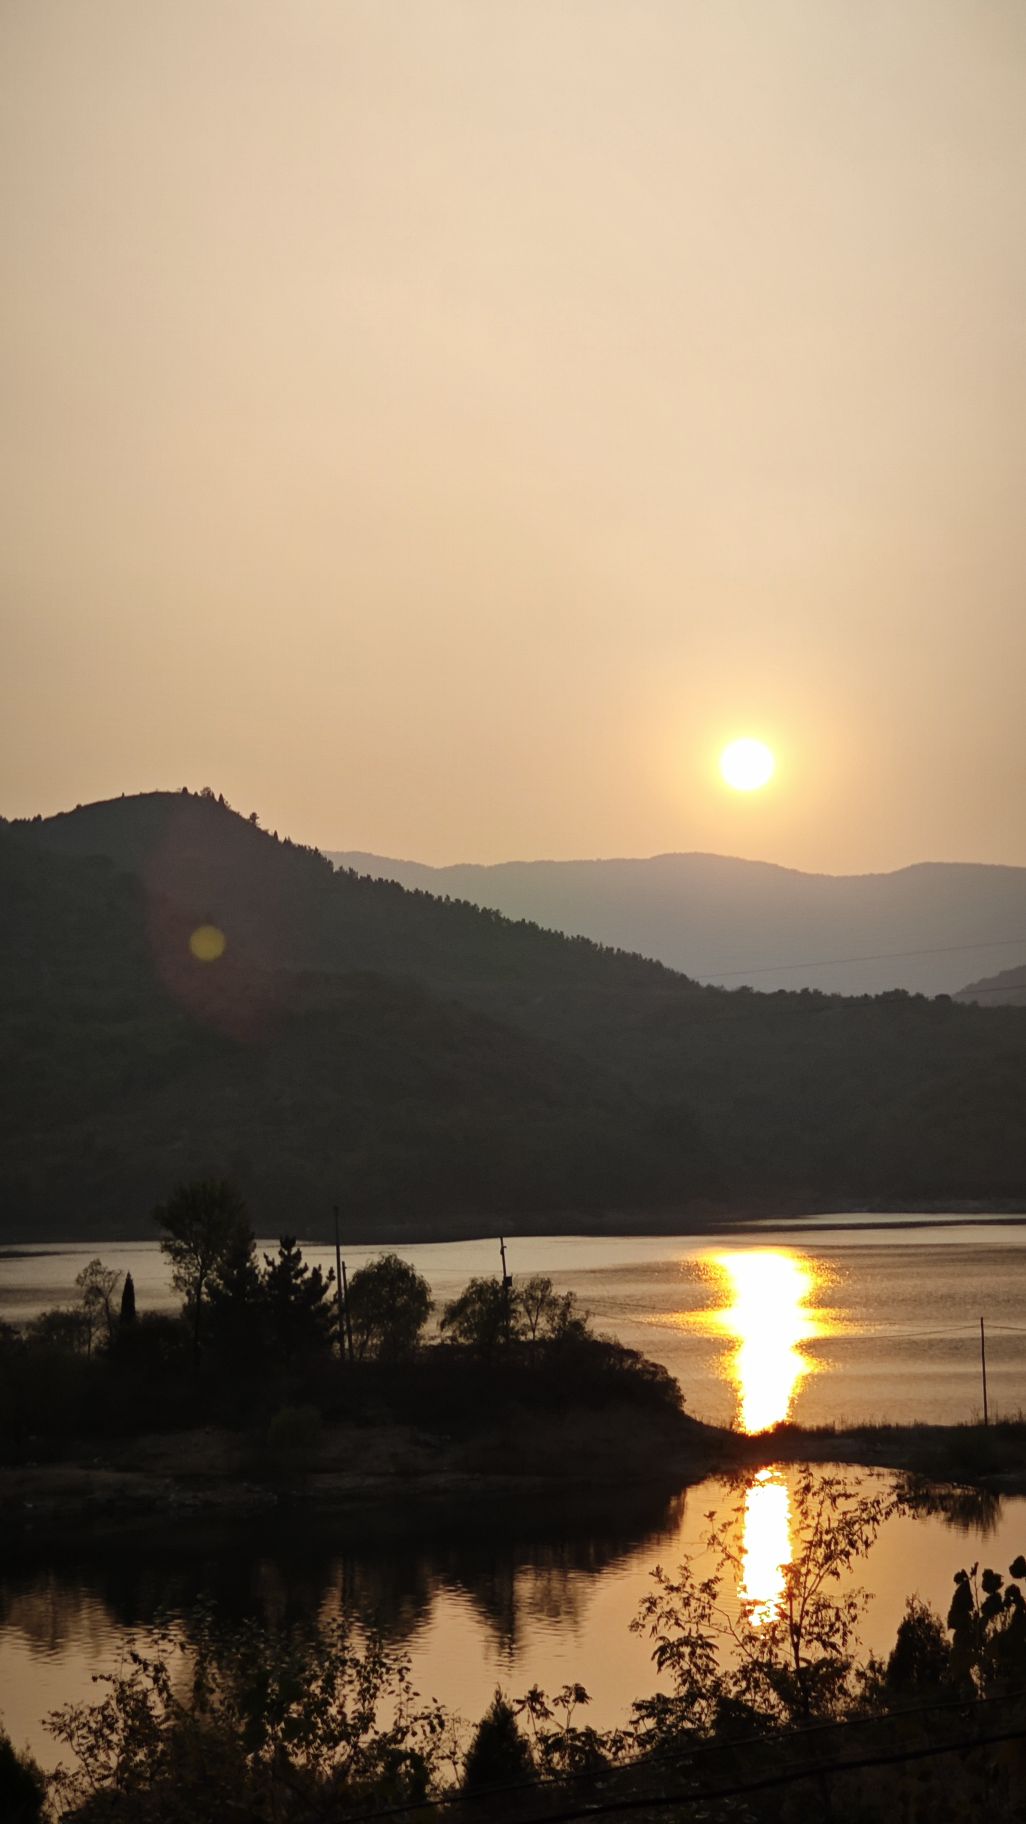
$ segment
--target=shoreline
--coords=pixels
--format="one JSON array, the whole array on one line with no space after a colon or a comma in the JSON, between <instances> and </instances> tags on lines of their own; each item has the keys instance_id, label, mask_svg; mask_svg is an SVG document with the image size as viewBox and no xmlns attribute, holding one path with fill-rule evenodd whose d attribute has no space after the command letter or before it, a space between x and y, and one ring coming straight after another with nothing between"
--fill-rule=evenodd
<instances>
[{"instance_id":1,"label":"shoreline","mask_svg":"<svg viewBox=\"0 0 1026 1824\"><path fill-rule=\"evenodd\" d=\"M821 1204L755 1209L744 1215L709 1210L661 1215L657 1212L561 1213L556 1218L526 1216L504 1227L500 1216L489 1227L482 1216L422 1226L392 1225L370 1235L357 1230L346 1235L347 1247L406 1247L490 1241L501 1231L509 1239L671 1239L723 1233L744 1233L773 1224L854 1232L960 1226L970 1221L980 1226L1017 1226L1026 1220L1026 1200L987 1202L958 1200L902 1205L897 1201L868 1209L848 1202L834 1208ZM140 1245L160 1240L154 1228L103 1234L75 1232L0 1236L0 1261L46 1257L48 1250L64 1246ZM332 1246L333 1232L299 1234L300 1245Z\"/></svg>"},{"instance_id":2,"label":"shoreline","mask_svg":"<svg viewBox=\"0 0 1026 1824\"><path fill-rule=\"evenodd\" d=\"M0 1545L41 1545L145 1537L171 1522L184 1527L232 1524L253 1519L372 1521L375 1529L407 1534L432 1519L500 1516L510 1503L607 1503L612 1474L634 1493L671 1496L715 1476L730 1478L773 1466L814 1463L892 1472L938 1486L961 1487L992 1496L1026 1494L1026 1421L1000 1421L991 1426L878 1425L808 1428L786 1425L753 1437L683 1419L679 1428L650 1427L619 1460L587 1446L571 1458L564 1446L522 1470L494 1468L495 1439L444 1440L396 1426L332 1426L317 1452L289 1464L262 1461L245 1435L210 1428L73 1447L60 1459L0 1467ZM512 1432L500 1443L513 1464L523 1440Z\"/></svg>"}]
</instances>

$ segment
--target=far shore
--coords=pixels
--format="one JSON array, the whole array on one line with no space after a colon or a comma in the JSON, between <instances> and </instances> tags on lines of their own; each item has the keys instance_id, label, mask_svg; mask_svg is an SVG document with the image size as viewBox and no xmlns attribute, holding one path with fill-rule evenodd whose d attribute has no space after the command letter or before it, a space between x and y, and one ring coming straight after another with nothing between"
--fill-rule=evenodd
<instances>
[{"instance_id":1,"label":"far shore","mask_svg":"<svg viewBox=\"0 0 1026 1824\"><path fill-rule=\"evenodd\" d=\"M345 1245L363 1248L405 1247L491 1240L501 1231L508 1239L609 1238L686 1238L708 1234L745 1233L766 1225L826 1226L838 1231L892 1230L956 1226L969 1221L982 1225L1019 1225L1026 1219L1026 1199L1000 1202L956 1200L910 1204L898 1199L869 1208L847 1204L835 1207L822 1204L753 1207L742 1215L711 1208L672 1212L633 1211L577 1212L509 1217L426 1220L416 1225L387 1223L372 1233L356 1225L346 1230ZM43 1252L61 1246L135 1245L159 1240L153 1225L103 1233L55 1230L46 1234L0 1236L0 1261L43 1257ZM334 1236L326 1230L300 1231L299 1238L304 1245L330 1246ZM259 1225L269 1236L273 1225Z\"/></svg>"}]
</instances>

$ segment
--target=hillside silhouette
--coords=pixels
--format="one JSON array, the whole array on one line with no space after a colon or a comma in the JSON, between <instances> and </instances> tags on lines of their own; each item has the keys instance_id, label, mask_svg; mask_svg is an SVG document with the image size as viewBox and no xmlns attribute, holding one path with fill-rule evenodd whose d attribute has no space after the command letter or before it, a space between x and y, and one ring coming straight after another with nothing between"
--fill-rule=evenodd
<instances>
[{"instance_id":1,"label":"hillside silhouette","mask_svg":"<svg viewBox=\"0 0 1026 1824\"><path fill-rule=\"evenodd\" d=\"M1026 1199L1026 1123L1021 1096L1026 1018L1019 1008L965 1006L892 994L877 999L703 988L657 963L331 867L322 855L264 832L211 796L157 792L0 829L0 1028L4 1074L0 1231L5 1236L148 1233L148 1212L176 1181L216 1168L237 1178L258 1222L324 1233L336 1198L360 1236L437 1234L479 1226L586 1227L605 1215L632 1226L672 1226L690 1213ZM225 954L209 963L192 956L189 935L206 924L225 933Z\"/></svg>"},{"instance_id":2,"label":"hillside silhouette","mask_svg":"<svg viewBox=\"0 0 1026 1824\"><path fill-rule=\"evenodd\" d=\"M1004 1004L1026 1007L1026 963L980 979L962 988L953 998L961 1002L979 1001L983 1005L995 1005Z\"/></svg>"},{"instance_id":3,"label":"hillside silhouette","mask_svg":"<svg viewBox=\"0 0 1026 1824\"><path fill-rule=\"evenodd\" d=\"M973 975L982 976L1026 953L1026 868L927 862L889 873L843 876L805 873L768 863L708 854L666 854L644 859L513 862L489 866L461 865L437 868L366 854L333 853L336 863L433 893L451 895L569 933L639 951L705 982L852 994L875 993L897 988L931 995L956 992Z\"/></svg>"}]
</instances>

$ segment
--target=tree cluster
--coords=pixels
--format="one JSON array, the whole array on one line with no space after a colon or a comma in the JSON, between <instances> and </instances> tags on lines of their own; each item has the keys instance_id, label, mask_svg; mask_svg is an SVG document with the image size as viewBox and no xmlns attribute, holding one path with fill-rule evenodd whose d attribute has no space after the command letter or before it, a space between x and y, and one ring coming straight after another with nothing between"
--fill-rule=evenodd
<instances>
[{"instance_id":1,"label":"tree cluster","mask_svg":"<svg viewBox=\"0 0 1026 1824\"><path fill-rule=\"evenodd\" d=\"M671 1426L681 1419L680 1389L664 1369L612 1340L594 1336L572 1293L558 1293L548 1277L474 1279L442 1309L436 1337L426 1331L435 1307L429 1285L410 1263L389 1251L353 1272L343 1302L333 1274L307 1262L295 1237L285 1234L275 1254L259 1253L245 1202L229 1179L207 1178L184 1183L154 1212L181 1307L179 1317L137 1309L133 1283L94 1258L78 1275L76 1304L45 1313L23 1332L0 1328L0 1425L9 1454L32 1454L34 1440L179 1428L214 1419L234 1428L258 1426L279 1456L287 1443L312 1449L322 1419L345 1422L372 1412L380 1419L453 1435L481 1436L482 1447L501 1449L505 1426L530 1414L602 1412L615 1430L617 1410L645 1411L654 1424Z\"/></svg>"}]
</instances>

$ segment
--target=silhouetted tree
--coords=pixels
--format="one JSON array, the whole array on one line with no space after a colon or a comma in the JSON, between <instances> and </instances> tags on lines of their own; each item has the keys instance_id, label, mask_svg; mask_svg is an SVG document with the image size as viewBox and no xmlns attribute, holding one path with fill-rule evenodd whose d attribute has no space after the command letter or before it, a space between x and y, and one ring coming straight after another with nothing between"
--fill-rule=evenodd
<instances>
[{"instance_id":1,"label":"silhouetted tree","mask_svg":"<svg viewBox=\"0 0 1026 1824\"><path fill-rule=\"evenodd\" d=\"M137 1317L134 1283L130 1270L126 1275L122 1293L119 1317L119 1327L123 1328L135 1324Z\"/></svg>"},{"instance_id":2,"label":"silhouetted tree","mask_svg":"<svg viewBox=\"0 0 1026 1824\"><path fill-rule=\"evenodd\" d=\"M536 1770L528 1741L520 1729L512 1706L501 1690L497 1689L491 1704L480 1721L464 1760L464 1788L469 1792L484 1792L530 1779Z\"/></svg>"},{"instance_id":3,"label":"silhouetted tree","mask_svg":"<svg viewBox=\"0 0 1026 1824\"><path fill-rule=\"evenodd\" d=\"M94 1258L76 1277L75 1283L80 1295L82 1315L88 1338L87 1353L91 1351L97 1337L102 1336L109 1344L115 1332L115 1321L113 1309L113 1296L121 1277L120 1272L105 1267L99 1258Z\"/></svg>"},{"instance_id":4,"label":"silhouetted tree","mask_svg":"<svg viewBox=\"0 0 1026 1824\"><path fill-rule=\"evenodd\" d=\"M587 1318L576 1311L576 1295L571 1291L561 1294L556 1294L549 1276L535 1275L515 1288L514 1294L528 1334L533 1341L539 1337L557 1338L571 1334L582 1335L586 1333Z\"/></svg>"},{"instance_id":5,"label":"silhouetted tree","mask_svg":"<svg viewBox=\"0 0 1026 1824\"><path fill-rule=\"evenodd\" d=\"M441 1332L455 1341L468 1345L483 1355L490 1355L497 1346L522 1334L524 1321L515 1293L498 1278L474 1277L460 1295L445 1306L440 1325Z\"/></svg>"},{"instance_id":6,"label":"silhouetted tree","mask_svg":"<svg viewBox=\"0 0 1026 1824\"><path fill-rule=\"evenodd\" d=\"M230 1238L223 1254L214 1267L208 1287L208 1339L212 1349L237 1368L250 1365L266 1345L268 1328L264 1282L256 1256L255 1242L251 1230L246 1226L238 1229Z\"/></svg>"},{"instance_id":7,"label":"silhouetted tree","mask_svg":"<svg viewBox=\"0 0 1026 1824\"><path fill-rule=\"evenodd\" d=\"M903 1618L898 1628L895 1645L887 1661L885 1683L888 1696L899 1699L917 1696L935 1689L944 1682L950 1672L951 1652L940 1617L918 1597L909 1597Z\"/></svg>"},{"instance_id":8,"label":"silhouetted tree","mask_svg":"<svg viewBox=\"0 0 1026 1824\"><path fill-rule=\"evenodd\" d=\"M330 1347L334 1325L334 1313L328 1296L336 1278L332 1270L325 1276L319 1267L310 1267L294 1237L282 1236L276 1259L265 1255L265 1271L263 1277L263 1300L268 1322L270 1343L277 1356L288 1364L327 1352Z\"/></svg>"},{"instance_id":9,"label":"silhouetted tree","mask_svg":"<svg viewBox=\"0 0 1026 1824\"><path fill-rule=\"evenodd\" d=\"M28 1333L33 1340L65 1352L87 1354L91 1353L93 1328L82 1306L68 1308L52 1308L41 1313L29 1324Z\"/></svg>"},{"instance_id":10,"label":"silhouetted tree","mask_svg":"<svg viewBox=\"0 0 1026 1824\"><path fill-rule=\"evenodd\" d=\"M349 1283L348 1312L357 1357L376 1356L384 1360L397 1360L411 1353L415 1347L433 1306L429 1283L409 1264L391 1252L359 1269Z\"/></svg>"},{"instance_id":11,"label":"silhouetted tree","mask_svg":"<svg viewBox=\"0 0 1026 1824\"><path fill-rule=\"evenodd\" d=\"M154 1217L166 1233L159 1246L172 1265L172 1285L180 1292L192 1320L194 1351L198 1356L205 1305L211 1278L249 1227L244 1202L227 1179L203 1179L179 1186L166 1205L159 1206Z\"/></svg>"}]
</instances>

